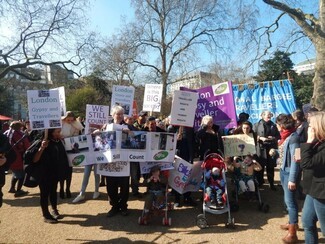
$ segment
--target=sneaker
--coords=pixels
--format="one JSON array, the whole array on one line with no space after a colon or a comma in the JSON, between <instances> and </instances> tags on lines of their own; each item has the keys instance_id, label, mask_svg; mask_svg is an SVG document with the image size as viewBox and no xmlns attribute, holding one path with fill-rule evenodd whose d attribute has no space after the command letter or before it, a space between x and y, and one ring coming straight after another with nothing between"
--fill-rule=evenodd
<instances>
[{"instance_id":1,"label":"sneaker","mask_svg":"<svg viewBox=\"0 0 325 244\"><path fill-rule=\"evenodd\" d=\"M71 202L73 203L77 203L85 199L85 196L81 194L80 194Z\"/></svg>"},{"instance_id":2,"label":"sneaker","mask_svg":"<svg viewBox=\"0 0 325 244\"><path fill-rule=\"evenodd\" d=\"M54 219L59 220L57 219L62 219L63 218L62 215L61 216L56 208L55 210L53 210L51 214Z\"/></svg>"},{"instance_id":3,"label":"sneaker","mask_svg":"<svg viewBox=\"0 0 325 244\"><path fill-rule=\"evenodd\" d=\"M44 217L44 221L45 223L49 223L53 224L58 223L58 220L51 216L49 217Z\"/></svg>"},{"instance_id":4,"label":"sneaker","mask_svg":"<svg viewBox=\"0 0 325 244\"><path fill-rule=\"evenodd\" d=\"M107 213L107 217L112 217L116 215L119 211L117 209L113 208Z\"/></svg>"},{"instance_id":5,"label":"sneaker","mask_svg":"<svg viewBox=\"0 0 325 244\"><path fill-rule=\"evenodd\" d=\"M97 199L100 195L100 193L98 192L94 192L93 197L93 199Z\"/></svg>"},{"instance_id":6,"label":"sneaker","mask_svg":"<svg viewBox=\"0 0 325 244\"><path fill-rule=\"evenodd\" d=\"M15 192L17 193L14 194L14 197L19 197L24 196L28 194L28 191L19 190Z\"/></svg>"},{"instance_id":7,"label":"sneaker","mask_svg":"<svg viewBox=\"0 0 325 244\"><path fill-rule=\"evenodd\" d=\"M128 210L127 209L123 209L122 211L121 209L121 215L123 216L127 216L128 214Z\"/></svg>"}]
</instances>

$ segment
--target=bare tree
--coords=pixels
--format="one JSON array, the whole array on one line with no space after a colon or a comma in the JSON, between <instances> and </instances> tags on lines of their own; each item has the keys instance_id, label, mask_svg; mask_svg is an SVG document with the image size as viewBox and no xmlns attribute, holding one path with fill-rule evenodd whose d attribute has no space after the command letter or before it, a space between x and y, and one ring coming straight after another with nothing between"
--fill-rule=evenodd
<instances>
[{"instance_id":1,"label":"bare tree","mask_svg":"<svg viewBox=\"0 0 325 244\"><path fill-rule=\"evenodd\" d=\"M37 80L41 78L20 71L20 69L40 65L48 65L59 64L69 70L81 64L83 60L81 56L82 49L91 41L85 34L84 28L86 21L84 12L87 8L88 0L50 0L46 1L32 0L18 0L14 1L8 0L1 0L0 25L0 79L6 76L10 71L31 80Z\"/></svg>"},{"instance_id":2,"label":"bare tree","mask_svg":"<svg viewBox=\"0 0 325 244\"><path fill-rule=\"evenodd\" d=\"M314 85L313 95L311 104L320 110L325 110L325 0L319 0L319 11L318 18L314 15L309 13L305 13L300 9L289 5L281 1L267 0L263 0L263 2L282 12L278 19L287 14L299 26L300 30L300 34L302 33L309 38L309 39L314 46L316 51L316 55L315 74L313 81ZM277 29L280 26L275 21Z\"/></svg>"},{"instance_id":3,"label":"bare tree","mask_svg":"<svg viewBox=\"0 0 325 244\"><path fill-rule=\"evenodd\" d=\"M130 33L140 54L134 61L144 67L152 69L163 85L163 100L165 100L167 87L171 81L171 77L176 74L175 67L180 66L185 67L202 51L201 47L206 47L212 52L220 52L227 43L228 46L233 38L228 38L235 33L244 32L249 25L253 20L255 8L252 6L245 6L244 1L206 0L143 0L141 1L133 1L136 11L136 23L129 24Z\"/></svg>"}]
</instances>

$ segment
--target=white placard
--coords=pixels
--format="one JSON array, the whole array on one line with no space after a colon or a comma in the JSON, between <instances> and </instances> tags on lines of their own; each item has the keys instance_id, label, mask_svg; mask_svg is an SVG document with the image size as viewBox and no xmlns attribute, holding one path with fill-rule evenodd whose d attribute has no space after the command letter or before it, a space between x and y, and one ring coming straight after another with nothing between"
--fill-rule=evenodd
<instances>
[{"instance_id":1,"label":"white placard","mask_svg":"<svg viewBox=\"0 0 325 244\"><path fill-rule=\"evenodd\" d=\"M27 93L28 108L29 114L29 118L32 130L36 130L54 128L62 128L61 119L61 105L59 95L59 89L54 90L28 90Z\"/></svg>"},{"instance_id":2,"label":"white placard","mask_svg":"<svg viewBox=\"0 0 325 244\"><path fill-rule=\"evenodd\" d=\"M87 104L86 107L85 129L85 134L89 134L93 132L95 130L107 123L108 123L109 115L109 106L99 105L93 105Z\"/></svg>"},{"instance_id":3,"label":"white placard","mask_svg":"<svg viewBox=\"0 0 325 244\"><path fill-rule=\"evenodd\" d=\"M131 163L123 161L125 162L116 162L104 164L99 164L97 168L97 174L101 175L117 177L121 177L130 176L130 164Z\"/></svg>"},{"instance_id":4,"label":"white placard","mask_svg":"<svg viewBox=\"0 0 325 244\"><path fill-rule=\"evenodd\" d=\"M198 98L198 93L194 92L182 91L174 91L174 93L171 112L171 124L174 125L193 127Z\"/></svg>"},{"instance_id":5,"label":"white placard","mask_svg":"<svg viewBox=\"0 0 325 244\"><path fill-rule=\"evenodd\" d=\"M62 85L61 87L55 88L50 90L58 90L59 92L59 96L61 107L61 116L64 116L66 113L66 104L65 93L65 89Z\"/></svg>"},{"instance_id":6,"label":"white placard","mask_svg":"<svg viewBox=\"0 0 325 244\"><path fill-rule=\"evenodd\" d=\"M135 88L131 86L119 86L113 85L112 92L111 107L111 111L114 106L118 105L124 108L124 114L131 116L132 116L133 110L132 112L134 96Z\"/></svg>"},{"instance_id":7,"label":"white placard","mask_svg":"<svg viewBox=\"0 0 325 244\"><path fill-rule=\"evenodd\" d=\"M251 155L256 154L255 140L254 139L253 134L245 135L247 134L237 134L239 135L222 136L222 138L224 146L224 152L225 156L230 156L228 157L234 156L238 156Z\"/></svg>"},{"instance_id":8,"label":"white placard","mask_svg":"<svg viewBox=\"0 0 325 244\"><path fill-rule=\"evenodd\" d=\"M145 89L143 101L143 111L158 112L162 111L161 110L161 100L162 96L163 86L162 84L146 84L145 87Z\"/></svg>"},{"instance_id":9,"label":"white placard","mask_svg":"<svg viewBox=\"0 0 325 244\"><path fill-rule=\"evenodd\" d=\"M82 166L92 164L94 164L94 160L93 155L94 154L89 151L89 146L91 146L91 136L89 135L81 135L77 136L64 138L64 144L67 154L70 166Z\"/></svg>"},{"instance_id":10,"label":"white placard","mask_svg":"<svg viewBox=\"0 0 325 244\"><path fill-rule=\"evenodd\" d=\"M202 175L203 171L201 167L202 161L196 161L192 164L189 163L181 158L177 156L175 156L174 166L174 170L170 170L168 182L171 187L179 193L182 194L188 192L195 192L199 190L201 181L202 181Z\"/></svg>"}]
</instances>

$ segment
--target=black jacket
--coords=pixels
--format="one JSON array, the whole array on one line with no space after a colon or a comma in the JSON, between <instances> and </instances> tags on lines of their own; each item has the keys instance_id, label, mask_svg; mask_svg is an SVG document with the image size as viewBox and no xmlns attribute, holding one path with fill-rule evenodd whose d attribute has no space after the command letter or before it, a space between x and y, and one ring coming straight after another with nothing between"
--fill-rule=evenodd
<instances>
[{"instance_id":1,"label":"black jacket","mask_svg":"<svg viewBox=\"0 0 325 244\"><path fill-rule=\"evenodd\" d=\"M325 145L325 141L321 142L315 143L301 143L301 167L303 170L303 189L305 194L308 194L313 197L319 199L325 199Z\"/></svg>"}]
</instances>

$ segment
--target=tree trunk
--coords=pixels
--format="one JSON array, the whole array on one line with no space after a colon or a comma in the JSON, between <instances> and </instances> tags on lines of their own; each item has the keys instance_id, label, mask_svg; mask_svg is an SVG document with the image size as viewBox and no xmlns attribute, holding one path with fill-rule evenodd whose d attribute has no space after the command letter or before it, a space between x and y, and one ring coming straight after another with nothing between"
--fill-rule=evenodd
<instances>
[{"instance_id":1,"label":"tree trunk","mask_svg":"<svg viewBox=\"0 0 325 244\"><path fill-rule=\"evenodd\" d=\"M315 75L313 79L314 87L313 96L311 102L312 106L316 107L318 110L325 111L325 39L321 37L319 37L317 41L315 46L316 48L316 58L315 71Z\"/></svg>"}]
</instances>

